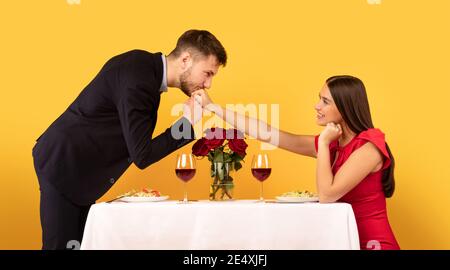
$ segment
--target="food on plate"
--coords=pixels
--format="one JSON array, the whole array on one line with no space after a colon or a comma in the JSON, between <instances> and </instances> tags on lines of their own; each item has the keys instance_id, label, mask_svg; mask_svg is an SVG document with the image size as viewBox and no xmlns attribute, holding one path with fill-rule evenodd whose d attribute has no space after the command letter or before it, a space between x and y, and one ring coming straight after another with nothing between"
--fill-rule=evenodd
<instances>
[{"instance_id":1,"label":"food on plate","mask_svg":"<svg viewBox=\"0 0 450 270\"><path fill-rule=\"evenodd\" d=\"M161 195L161 193L157 190L148 188L144 188L140 191L132 190L118 197L160 197Z\"/></svg>"},{"instance_id":2,"label":"food on plate","mask_svg":"<svg viewBox=\"0 0 450 270\"><path fill-rule=\"evenodd\" d=\"M285 197L300 198L310 198L317 197L317 195L307 190L300 191L296 190L297 191L290 191L282 194L281 197Z\"/></svg>"}]
</instances>

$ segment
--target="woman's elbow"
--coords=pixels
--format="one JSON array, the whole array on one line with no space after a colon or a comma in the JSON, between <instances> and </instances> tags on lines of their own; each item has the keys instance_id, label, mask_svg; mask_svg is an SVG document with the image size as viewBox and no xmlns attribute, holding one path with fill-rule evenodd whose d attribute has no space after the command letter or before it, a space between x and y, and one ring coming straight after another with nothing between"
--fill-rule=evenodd
<instances>
[{"instance_id":1,"label":"woman's elbow","mask_svg":"<svg viewBox=\"0 0 450 270\"><path fill-rule=\"evenodd\" d=\"M334 197L326 194L323 194L319 193L319 203L325 204L326 203L333 203L337 201L337 198Z\"/></svg>"}]
</instances>

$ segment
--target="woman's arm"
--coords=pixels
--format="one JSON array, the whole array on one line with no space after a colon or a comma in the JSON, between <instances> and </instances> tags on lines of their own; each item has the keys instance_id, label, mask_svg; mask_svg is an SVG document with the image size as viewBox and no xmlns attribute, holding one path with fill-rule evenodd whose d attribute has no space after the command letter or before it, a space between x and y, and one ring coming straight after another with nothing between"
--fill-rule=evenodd
<instances>
[{"instance_id":1,"label":"woman's arm","mask_svg":"<svg viewBox=\"0 0 450 270\"><path fill-rule=\"evenodd\" d=\"M340 129L329 124L319 137L317 159L317 167L316 171L317 185L317 189L319 197L319 202L324 203L335 202L351 190L357 185L369 174L376 171L382 167L383 158L381 154L374 144L368 142L353 152L337 173L333 177L330 158L329 143L340 136Z\"/></svg>"},{"instance_id":2,"label":"woman's arm","mask_svg":"<svg viewBox=\"0 0 450 270\"><path fill-rule=\"evenodd\" d=\"M204 107L208 110L215 113L216 115L246 134L259 140L289 151L299 154L312 157L316 157L317 154L315 148L315 140L314 136L306 135L297 135L277 129L269 125L265 122L261 120L246 116L222 107L216 104L209 103ZM265 134L260 134L259 130L266 130ZM269 136L264 136L268 133L271 135Z\"/></svg>"}]
</instances>

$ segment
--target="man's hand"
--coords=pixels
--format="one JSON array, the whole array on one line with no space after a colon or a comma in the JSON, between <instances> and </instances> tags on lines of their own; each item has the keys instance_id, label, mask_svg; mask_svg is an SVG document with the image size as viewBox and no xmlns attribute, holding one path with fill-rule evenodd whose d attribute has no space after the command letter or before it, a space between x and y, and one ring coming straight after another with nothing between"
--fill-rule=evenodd
<instances>
[{"instance_id":1,"label":"man's hand","mask_svg":"<svg viewBox=\"0 0 450 270\"><path fill-rule=\"evenodd\" d=\"M194 125L199 121L201 120L203 115L203 111L201 97L197 95L192 94L190 98L184 103L183 110L183 117L187 118L192 125Z\"/></svg>"}]
</instances>

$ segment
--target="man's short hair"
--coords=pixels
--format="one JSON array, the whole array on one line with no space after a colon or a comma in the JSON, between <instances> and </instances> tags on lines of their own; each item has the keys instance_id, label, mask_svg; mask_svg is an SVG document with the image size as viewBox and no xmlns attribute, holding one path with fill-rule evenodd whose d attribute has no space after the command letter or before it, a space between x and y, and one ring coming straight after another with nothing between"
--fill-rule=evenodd
<instances>
[{"instance_id":1,"label":"man's short hair","mask_svg":"<svg viewBox=\"0 0 450 270\"><path fill-rule=\"evenodd\" d=\"M224 48L220 42L214 35L209 32L205 30L197 30L193 29L187 31L180 36L178 40L175 49L169 54L175 57L180 56L182 52L192 50L192 49L204 56L207 57L211 55L215 56L217 60L220 65L225 66L227 61L227 56L226 52Z\"/></svg>"}]
</instances>

